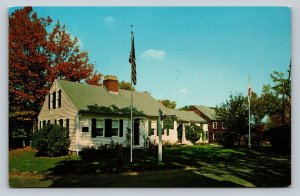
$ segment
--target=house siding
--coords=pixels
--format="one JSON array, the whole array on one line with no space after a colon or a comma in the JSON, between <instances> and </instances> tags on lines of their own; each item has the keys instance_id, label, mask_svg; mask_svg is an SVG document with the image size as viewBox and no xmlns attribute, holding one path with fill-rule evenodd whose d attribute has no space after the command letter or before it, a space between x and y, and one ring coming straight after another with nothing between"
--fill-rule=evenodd
<instances>
[{"instance_id":1,"label":"house siding","mask_svg":"<svg viewBox=\"0 0 300 196\"><path fill-rule=\"evenodd\" d=\"M207 121L208 138L208 143L217 143L217 141L215 137L213 136L217 133L221 133L225 131L225 129L222 129L222 121L215 120L211 119L196 108L194 106L190 108L189 111L193 111L194 112L201 117ZM213 127L213 123L216 122L217 124L217 129L214 129Z\"/></svg>"},{"instance_id":2,"label":"house siding","mask_svg":"<svg viewBox=\"0 0 300 196\"><path fill-rule=\"evenodd\" d=\"M165 143L174 143L178 142L177 125L177 121L174 121L174 129L169 129L169 131L166 129L162 130L162 142ZM157 125L157 119L152 119L151 122L151 128L155 129L154 130L154 134L150 136L149 137L150 141L155 144L158 144L159 139ZM147 124L147 130L149 130L148 128L148 124L149 124L147 121L146 126ZM163 128L163 121L162 123L161 122ZM148 135L148 131L147 132Z\"/></svg>"},{"instance_id":3,"label":"house siding","mask_svg":"<svg viewBox=\"0 0 300 196\"><path fill-rule=\"evenodd\" d=\"M122 145L125 146L127 145L126 140L127 128L128 128L130 124L130 120L126 117L108 116L99 115L95 114L80 114L79 117L79 122L78 141L79 149L80 151L82 147L90 147L92 146L97 147L103 145L107 145L111 144L111 142L117 143ZM123 136L121 137L119 136L120 134L120 129L118 126L118 136L117 136L105 137L105 132L105 128L103 128L104 134L103 136L100 136L92 137L92 119L97 119L95 120L101 121L102 120L105 124L105 119L118 120L123 120ZM82 132L82 127L88 127L89 132Z\"/></svg>"},{"instance_id":4,"label":"house siding","mask_svg":"<svg viewBox=\"0 0 300 196\"><path fill-rule=\"evenodd\" d=\"M61 107L52 108L52 103L50 100L50 106L51 104L50 110L48 104L49 98L49 94L47 95L44 103L38 117L38 122L43 122L45 119L47 123L50 119L50 124L54 124L56 119L57 124L59 123L59 119L63 119L64 127L66 126L66 119L69 119L69 136L71 140L70 149L71 150L77 149L76 148L76 117L77 111L76 109L62 90L61 93ZM58 92L61 89L56 81L55 81L49 91L49 92L51 96L54 91ZM39 129L42 128L40 127L42 123L39 123Z\"/></svg>"}]
</instances>

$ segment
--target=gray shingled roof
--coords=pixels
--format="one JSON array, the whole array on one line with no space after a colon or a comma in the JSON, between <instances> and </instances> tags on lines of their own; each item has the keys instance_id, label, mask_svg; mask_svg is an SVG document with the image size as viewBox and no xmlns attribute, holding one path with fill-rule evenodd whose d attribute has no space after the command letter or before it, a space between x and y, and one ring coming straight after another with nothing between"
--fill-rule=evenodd
<instances>
[{"instance_id":1,"label":"gray shingled roof","mask_svg":"<svg viewBox=\"0 0 300 196\"><path fill-rule=\"evenodd\" d=\"M71 101L80 112L106 114L110 114L114 115L118 114L123 115L129 115L130 113L131 94L129 90L125 90L119 89L119 93L115 94L109 93L105 87L101 86L97 86L72 82L64 80L57 80L58 83L63 90ZM161 109L164 115L176 115L179 121L196 122L205 122L205 120L200 117L193 112L168 109L162 104L147 93L142 93L137 91L133 91L133 98L134 114L141 116L157 116L159 108Z\"/></svg>"},{"instance_id":2,"label":"gray shingled roof","mask_svg":"<svg viewBox=\"0 0 300 196\"><path fill-rule=\"evenodd\" d=\"M205 120L193 112L191 111L186 111L176 110L172 110L171 113L177 117L178 121L196 122L204 123L206 122L206 120Z\"/></svg>"},{"instance_id":3,"label":"gray shingled roof","mask_svg":"<svg viewBox=\"0 0 300 196\"><path fill-rule=\"evenodd\" d=\"M125 115L130 114L130 110L131 96L130 91L126 90L119 89L119 93L115 94L109 93L105 87L101 86L102 87L92 85L84 84L62 80L57 80L58 83L74 105L78 111L83 112L91 113L114 114L123 114ZM161 108L164 114L169 114L169 110L156 100L147 93L143 93L135 91L133 91L133 100L134 114L137 115L158 116L158 109Z\"/></svg>"},{"instance_id":4,"label":"gray shingled roof","mask_svg":"<svg viewBox=\"0 0 300 196\"><path fill-rule=\"evenodd\" d=\"M216 118L216 114L215 109L211 107L203 106L199 105L201 106L194 105L194 107L200 111L205 115L212 120L217 120Z\"/></svg>"}]
</instances>

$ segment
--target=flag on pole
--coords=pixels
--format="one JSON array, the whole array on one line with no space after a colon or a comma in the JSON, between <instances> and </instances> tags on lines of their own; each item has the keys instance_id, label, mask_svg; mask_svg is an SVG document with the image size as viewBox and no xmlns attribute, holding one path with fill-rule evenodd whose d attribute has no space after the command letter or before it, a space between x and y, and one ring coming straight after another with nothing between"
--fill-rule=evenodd
<instances>
[{"instance_id":1,"label":"flag on pole","mask_svg":"<svg viewBox=\"0 0 300 196\"><path fill-rule=\"evenodd\" d=\"M132 31L131 32L131 49L130 53L129 62L130 62L132 66L131 65L132 69L131 78L134 85L136 85L136 80L137 82L136 75L136 61L135 54L134 39L134 35Z\"/></svg>"},{"instance_id":2,"label":"flag on pole","mask_svg":"<svg viewBox=\"0 0 300 196\"><path fill-rule=\"evenodd\" d=\"M252 95L252 90L251 86L250 79L248 81L248 102L249 102Z\"/></svg>"}]
</instances>

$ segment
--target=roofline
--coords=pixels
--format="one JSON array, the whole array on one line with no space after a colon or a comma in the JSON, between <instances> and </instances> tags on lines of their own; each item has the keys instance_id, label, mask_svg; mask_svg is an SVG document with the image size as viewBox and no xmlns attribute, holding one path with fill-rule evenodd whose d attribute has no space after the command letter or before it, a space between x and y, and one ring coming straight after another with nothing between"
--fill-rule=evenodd
<instances>
[{"instance_id":1,"label":"roofline","mask_svg":"<svg viewBox=\"0 0 300 196\"><path fill-rule=\"evenodd\" d=\"M49 90L48 89L47 97L49 94L49 92L55 83L56 82L57 83L59 87L70 102L73 106L76 111L78 112L78 110L73 103L69 98L65 92L64 92L63 88L62 88L57 80L58 79L55 79L52 84ZM40 114L41 112L44 107L45 103L46 103L46 99L45 98L43 105L40 110L38 116L38 120L40 116ZM49 96L48 98L50 98Z\"/></svg>"},{"instance_id":2,"label":"roofline","mask_svg":"<svg viewBox=\"0 0 300 196\"><path fill-rule=\"evenodd\" d=\"M205 121L214 121L214 119L213 119L208 116L203 112L197 108L199 106L195 105L192 105L191 109L193 107L200 112L208 119L210 119ZM208 106L204 106L203 107L211 108L212 109L216 109ZM201 116L201 118L202 118L202 117ZM205 120L205 119L204 118L204 120Z\"/></svg>"},{"instance_id":3,"label":"roofline","mask_svg":"<svg viewBox=\"0 0 300 196\"><path fill-rule=\"evenodd\" d=\"M57 80L56 78L55 81L52 83L55 84L53 83L56 82L62 91L70 102L73 106L76 111L79 112L75 105L74 104L70 99L66 93L65 92L63 88L62 88Z\"/></svg>"}]
</instances>

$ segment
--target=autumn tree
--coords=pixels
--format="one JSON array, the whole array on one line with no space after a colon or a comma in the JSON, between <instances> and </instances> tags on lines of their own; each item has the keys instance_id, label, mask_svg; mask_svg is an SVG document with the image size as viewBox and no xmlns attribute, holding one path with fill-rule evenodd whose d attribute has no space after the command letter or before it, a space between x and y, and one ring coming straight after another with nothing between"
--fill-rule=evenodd
<instances>
[{"instance_id":1,"label":"autumn tree","mask_svg":"<svg viewBox=\"0 0 300 196\"><path fill-rule=\"evenodd\" d=\"M78 43L78 38L76 37L73 38L71 34L67 32L65 25L61 25L58 21L55 26L48 36L48 43L47 48L49 64L50 67L49 72L49 79L51 83L57 78L61 79L65 79L71 81L79 82L85 80L88 84L100 85L101 75L94 70L94 64L89 61L88 51L82 51Z\"/></svg>"},{"instance_id":2,"label":"autumn tree","mask_svg":"<svg viewBox=\"0 0 300 196\"><path fill-rule=\"evenodd\" d=\"M36 12L33 12L32 7L26 7L16 11L10 15L9 20L9 109L10 135L19 122L25 123L27 128L32 129L32 120L36 120L37 115L48 89L46 88L47 84L47 76L49 63L47 57L47 41L46 37L47 35L46 28L51 22L51 18L39 18Z\"/></svg>"},{"instance_id":3,"label":"autumn tree","mask_svg":"<svg viewBox=\"0 0 300 196\"><path fill-rule=\"evenodd\" d=\"M19 126L31 130L33 125L36 125L37 116L48 92L50 86L55 78L65 79L70 81L83 82L95 85L100 85L102 75L95 70L94 64L90 62L88 51L81 50L78 42L78 38L72 37L65 27L58 22L51 31L50 25L52 21L50 17L44 18L38 17L37 13L33 11L32 7L25 7L12 12L9 17L9 120L10 134Z\"/></svg>"}]
</instances>

